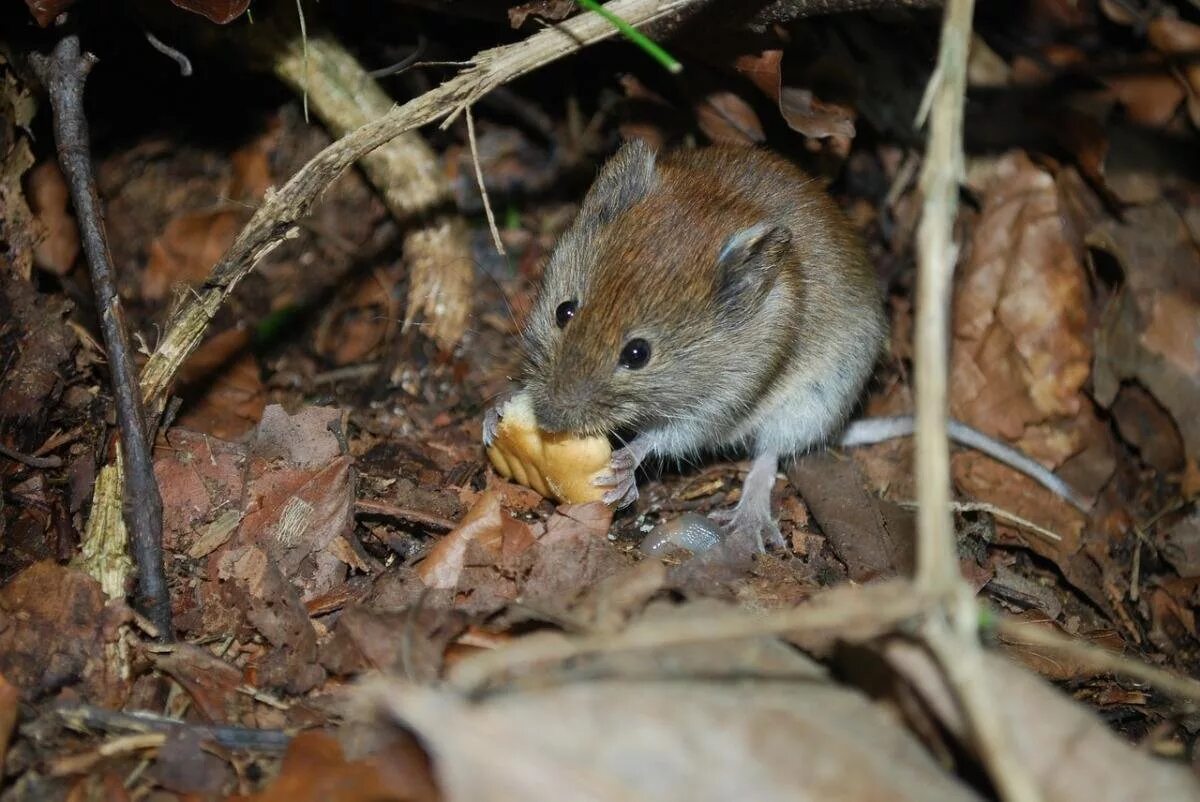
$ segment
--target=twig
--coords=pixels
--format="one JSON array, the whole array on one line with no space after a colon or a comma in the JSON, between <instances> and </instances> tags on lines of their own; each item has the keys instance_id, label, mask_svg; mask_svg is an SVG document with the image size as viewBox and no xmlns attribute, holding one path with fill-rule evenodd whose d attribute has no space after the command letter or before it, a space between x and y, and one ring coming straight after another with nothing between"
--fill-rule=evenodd
<instances>
[{"instance_id":1,"label":"twig","mask_svg":"<svg viewBox=\"0 0 1200 802\"><path fill-rule=\"evenodd\" d=\"M997 697L990 685L978 632L978 607L972 590L959 575L950 502L947 378L948 339L952 280L957 254L953 233L959 187L965 174L962 135L968 49L971 35L974 0L948 0L943 20L937 65L928 85L918 119L929 114L929 136L920 183L924 199L917 242L918 262L916 339L915 347L917 420L916 455L918 501L918 544L915 583L920 593L943 601L943 608L930 616L922 630L925 642L940 663L969 723L975 748L1001 798L1009 802L1037 802L1042 796L1013 746L1013 735L998 707Z\"/></svg>"},{"instance_id":2,"label":"twig","mask_svg":"<svg viewBox=\"0 0 1200 802\"><path fill-rule=\"evenodd\" d=\"M1180 700L1191 702L1193 708L1200 700L1200 681L1184 676L1180 676L1145 663L1059 633L1045 627L1000 616L997 621L995 629L1000 638L1013 645L1024 646L1034 646L1070 657L1086 666L1096 674L1113 673L1146 683Z\"/></svg>"},{"instance_id":3,"label":"twig","mask_svg":"<svg viewBox=\"0 0 1200 802\"><path fill-rule=\"evenodd\" d=\"M89 132L83 108L83 94L86 78L96 59L90 54L81 54L78 36L69 35L62 38L49 58L37 54L31 62L50 95L59 160L68 183L91 276L116 400L125 483L123 515L132 537L132 552L138 568L137 606L168 640L172 633L170 603L162 556L162 503L154 473L146 423L128 340L122 307L116 290L114 274L102 221L102 213L91 166Z\"/></svg>"},{"instance_id":4,"label":"twig","mask_svg":"<svg viewBox=\"0 0 1200 802\"><path fill-rule=\"evenodd\" d=\"M954 512L984 512L1006 521L1020 528L1026 529L1040 535L1049 540L1058 542L1062 541L1062 536L1054 532L995 505L984 502L952 502L950 506ZM916 502L908 501L900 501L898 505L908 508L915 508L919 506Z\"/></svg>"},{"instance_id":5,"label":"twig","mask_svg":"<svg viewBox=\"0 0 1200 802\"><path fill-rule=\"evenodd\" d=\"M455 522L437 515L406 507L376 501L364 500L356 500L354 507L355 515L374 516L398 519L420 524L435 529L447 531L454 529L457 525Z\"/></svg>"},{"instance_id":6,"label":"twig","mask_svg":"<svg viewBox=\"0 0 1200 802\"><path fill-rule=\"evenodd\" d=\"M30 455L10 449L0 443L0 455L33 468L54 468L61 467L62 459L56 456L48 457L41 457Z\"/></svg>"},{"instance_id":7,"label":"twig","mask_svg":"<svg viewBox=\"0 0 1200 802\"><path fill-rule=\"evenodd\" d=\"M859 587L838 586L798 607L759 613L737 609L725 613L677 619L643 619L616 633L563 638L526 637L510 642L505 648L478 654L456 665L449 675L450 684L471 694L485 691L507 675L544 663L573 663L581 656L610 652L635 651L768 635L809 634L826 632L865 639L890 631L925 614L932 605L928 599L915 592L911 583L905 580L892 580Z\"/></svg>"},{"instance_id":8,"label":"twig","mask_svg":"<svg viewBox=\"0 0 1200 802\"><path fill-rule=\"evenodd\" d=\"M210 726L194 724L165 716L145 712L131 713L115 712L84 704L59 707L55 713L69 726L80 731L90 730L114 734L167 733L179 730L188 730L197 734L203 739L209 739L226 748L282 752L290 741L292 736L281 730L252 729L234 726Z\"/></svg>"},{"instance_id":9,"label":"twig","mask_svg":"<svg viewBox=\"0 0 1200 802\"><path fill-rule=\"evenodd\" d=\"M502 256L506 255L496 224L488 193L485 184L478 152L473 116L469 106L465 113L466 124L468 133L468 139L478 185L480 192L485 213L497 252Z\"/></svg>"},{"instance_id":10,"label":"twig","mask_svg":"<svg viewBox=\"0 0 1200 802\"><path fill-rule=\"evenodd\" d=\"M423 33L418 33L417 42L413 52L400 61L384 68L368 71L367 75L375 80L404 72L415 65L427 46L427 40Z\"/></svg>"},{"instance_id":11,"label":"twig","mask_svg":"<svg viewBox=\"0 0 1200 802\"><path fill-rule=\"evenodd\" d=\"M193 73L193 68L191 63L187 56L180 51L166 44L159 39L149 30L145 30L144 35L147 41L154 49L176 62L183 77L190 77Z\"/></svg>"}]
</instances>

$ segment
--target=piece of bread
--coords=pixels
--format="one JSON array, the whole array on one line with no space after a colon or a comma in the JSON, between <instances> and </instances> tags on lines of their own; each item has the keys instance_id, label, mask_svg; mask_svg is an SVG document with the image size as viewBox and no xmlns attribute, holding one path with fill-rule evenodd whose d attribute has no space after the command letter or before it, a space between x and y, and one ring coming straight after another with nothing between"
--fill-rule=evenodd
<instances>
[{"instance_id":1,"label":"piece of bread","mask_svg":"<svg viewBox=\"0 0 1200 802\"><path fill-rule=\"evenodd\" d=\"M612 449L606 437L581 437L565 433L547 433L538 428L529 397L523 393L513 397L501 410L501 418L494 441L487 451L490 460L502 476L533 489L542 495L564 503L579 503L601 500L606 488L594 485L593 480L608 472Z\"/></svg>"}]
</instances>

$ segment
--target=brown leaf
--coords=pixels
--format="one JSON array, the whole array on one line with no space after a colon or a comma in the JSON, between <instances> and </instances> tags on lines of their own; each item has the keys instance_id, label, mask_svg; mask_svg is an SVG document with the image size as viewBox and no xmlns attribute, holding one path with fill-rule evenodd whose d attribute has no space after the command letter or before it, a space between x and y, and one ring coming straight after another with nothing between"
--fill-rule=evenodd
<instances>
[{"instance_id":1,"label":"brown leaf","mask_svg":"<svg viewBox=\"0 0 1200 802\"><path fill-rule=\"evenodd\" d=\"M1110 221L1089 234L1088 244L1114 255L1126 275L1126 288L1106 311L1096 341L1095 397L1103 406L1112 404L1123 382L1134 378L1175 420L1189 461L1200 461L1200 418L1194 411L1200 408L1200 254L1183 219L1167 200L1127 210L1124 222Z\"/></svg>"},{"instance_id":2,"label":"brown leaf","mask_svg":"<svg viewBox=\"0 0 1200 802\"><path fill-rule=\"evenodd\" d=\"M752 682L754 663L741 667L737 683L661 677L679 658L665 649L636 669L614 674L646 680L609 678L602 682L548 683L535 689L489 696L477 705L446 691L408 685L375 686L378 707L416 733L431 751L439 785L449 800L487 799L491 802L562 800L564 788L576 802L642 799L699 802L739 799L773 802L785 800L966 802L978 798L937 766L908 731L861 695L821 681L808 669L784 666L776 673L760 663L760 670L774 681ZM697 645L690 654L707 653L715 663L735 652L729 643ZM757 653L779 662L778 650L759 648ZM713 672L699 671L691 676L711 676Z\"/></svg>"},{"instance_id":3,"label":"brown leaf","mask_svg":"<svg viewBox=\"0 0 1200 802\"><path fill-rule=\"evenodd\" d=\"M249 796L231 796L231 802L364 802L432 802L442 799L431 777L428 762L419 746L410 739L397 738L384 749L366 759L348 760L337 740L325 732L313 730L300 733L290 743L278 776L263 792Z\"/></svg>"},{"instance_id":4,"label":"brown leaf","mask_svg":"<svg viewBox=\"0 0 1200 802\"><path fill-rule=\"evenodd\" d=\"M779 101L781 81L781 65L783 54L782 50L775 49L763 51L759 54L745 54L735 58L734 69L749 80L768 97L775 102Z\"/></svg>"},{"instance_id":5,"label":"brown leaf","mask_svg":"<svg viewBox=\"0 0 1200 802\"><path fill-rule=\"evenodd\" d=\"M859 582L911 572L915 559L915 533L913 513L878 497L867 489L865 479L855 460L848 460L826 452L804 456L796 461L788 473L789 479L805 501L837 557L845 564L850 579Z\"/></svg>"},{"instance_id":6,"label":"brown leaf","mask_svg":"<svg viewBox=\"0 0 1200 802\"><path fill-rule=\"evenodd\" d=\"M435 681L439 675L446 646L466 630L465 617L452 610L437 609L432 606L395 611L372 610L360 605L354 605L341 612L330 641L321 649L321 662L327 669L343 676L351 676L367 671L401 672L417 681Z\"/></svg>"},{"instance_id":7,"label":"brown leaf","mask_svg":"<svg viewBox=\"0 0 1200 802\"><path fill-rule=\"evenodd\" d=\"M559 508L546 524L546 533L539 540L534 555L535 563L521 589L521 595L537 607L564 609L572 603L581 590L630 566L630 556L616 549L606 538L614 511L602 502L590 502L585 504L565 505Z\"/></svg>"},{"instance_id":8,"label":"brown leaf","mask_svg":"<svg viewBox=\"0 0 1200 802\"><path fill-rule=\"evenodd\" d=\"M488 536L500 538L506 514L501 507L499 494L489 490L481 495L456 528L438 541L418 567L418 572L423 582L431 588L453 588L457 586L463 567L468 544L477 538Z\"/></svg>"},{"instance_id":9,"label":"brown leaf","mask_svg":"<svg viewBox=\"0 0 1200 802\"><path fill-rule=\"evenodd\" d=\"M248 329L233 328L207 339L188 359L180 370L179 395L186 400L177 421L180 426L227 440L237 439L258 425L266 404L266 388L261 377L261 368L254 353L249 350L250 334Z\"/></svg>"},{"instance_id":10,"label":"brown leaf","mask_svg":"<svg viewBox=\"0 0 1200 802\"><path fill-rule=\"evenodd\" d=\"M1039 790L1045 802L1122 802L1126 800L1159 800L1196 799L1200 793L1195 777L1183 766L1160 761L1117 736L1096 715L1033 674L996 655L985 655L985 675L979 678L996 702L999 723L1015 759ZM888 659L918 690L945 727L960 738L970 739L960 706L955 703L956 694L946 686L943 673L920 646L897 639L887 644Z\"/></svg>"},{"instance_id":11,"label":"brown leaf","mask_svg":"<svg viewBox=\"0 0 1200 802\"><path fill-rule=\"evenodd\" d=\"M509 8L508 13L509 22L513 29L518 29L524 25L528 17L533 16L549 21L559 21L566 18L576 11L578 7L575 0L532 0Z\"/></svg>"},{"instance_id":12,"label":"brown leaf","mask_svg":"<svg viewBox=\"0 0 1200 802\"><path fill-rule=\"evenodd\" d=\"M162 498L164 513L164 546L171 551L188 551L203 532L228 506L228 500L243 498L245 446L198 434L173 428L155 453L155 474Z\"/></svg>"},{"instance_id":13,"label":"brown leaf","mask_svg":"<svg viewBox=\"0 0 1200 802\"><path fill-rule=\"evenodd\" d=\"M779 104L781 112L789 127L806 136L814 138L839 137L851 139L855 136L854 113L849 107L841 104L824 102L817 98L811 90L797 87L782 87Z\"/></svg>"},{"instance_id":14,"label":"brown leaf","mask_svg":"<svg viewBox=\"0 0 1200 802\"><path fill-rule=\"evenodd\" d=\"M170 221L164 231L149 246L149 260L142 280L142 295L148 300L160 300L177 284L195 284L205 279L213 266L232 243L242 224L245 213L236 210L218 209L186 213Z\"/></svg>"},{"instance_id":15,"label":"brown leaf","mask_svg":"<svg viewBox=\"0 0 1200 802\"><path fill-rule=\"evenodd\" d=\"M1167 56L1179 56L1184 60L1179 69L1186 80L1188 91L1188 109L1193 125L1200 127L1200 64L1196 59L1196 54L1200 52L1200 26L1187 21L1162 15L1151 21L1147 28L1147 36L1151 44L1161 53Z\"/></svg>"},{"instance_id":16,"label":"brown leaf","mask_svg":"<svg viewBox=\"0 0 1200 802\"><path fill-rule=\"evenodd\" d=\"M111 636L115 639L105 615L106 600L98 582L82 572L45 561L36 563L18 574L0 590L0 674L19 689L24 699L31 701L68 687L80 686L84 696L98 703L105 699L121 699L127 679L109 678L106 673L109 669L120 672L120 665L108 665L109 657L104 653Z\"/></svg>"},{"instance_id":17,"label":"brown leaf","mask_svg":"<svg viewBox=\"0 0 1200 802\"><path fill-rule=\"evenodd\" d=\"M1185 96L1185 90L1174 77L1164 72L1141 72L1106 76L1103 81L1111 90L1124 108L1129 119L1136 124L1156 128L1166 125L1172 118Z\"/></svg>"},{"instance_id":18,"label":"brown leaf","mask_svg":"<svg viewBox=\"0 0 1200 802\"><path fill-rule=\"evenodd\" d=\"M768 97L777 103L783 118L792 129L808 137L816 138L837 137L852 139L855 135L854 110L842 104L824 102L816 97L810 89L783 85L782 64L783 53L779 50L768 50L758 54L742 55L735 60L734 68L752 82Z\"/></svg>"},{"instance_id":19,"label":"brown leaf","mask_svg":"<svg viewBox=\"0 0 1200 802\"><path fill-rule=\"evenodd\" d=\"M1179 429L1167 411L1146 390L1136 383L1122 384L1110 410L1123 438L1137 448L1143 460L1164 474L1182 469L1185 456Z\"/></svg>"},{"instance_id":20,"label":"brown leaf","mask_svg":"<svg viewBox=\"0 0 1200 802\"><path fill-rule=\"evenodd\" d=\"M49 26L59 14L70 8L77 0L24 0L31 14L40 26L44 28Z\"/></svg>"},{"instance_id":21,"label":"brown leaf","mask_svg":"<svg viewBox=\"0 0 1200 802\"><path fill-rule=\"evenodd\" d=\"M0 673L0 765L4 764L10 740L15 728L19 713L20 692Z\"/></svg>"},{"instance_id":22,"label":"brown leaf","mask_svg":"<svg viewBox=\"0 0 1200 802\"><path fill-rule=\"evenodd\" d=\"M242 15L250 5L250 0L171 0L172 4L180 8L203 16L215 23L223 25L233 21Z\"/></svg>"},{"instance_id":23,"label":"brown leaf","mask_svg":"<svg viewBox=\"0 0 1200 802\"><path fill-rule=\"evenodd\" d=\"M714 143L740 144L758 144L764 141L765 137L760 121L751 106L733 92L725 91L715 91L708 94L697 102L695 108L698 124L702 132Z\"/></svg>"},{"instance_id":24,"label":"brown leaf","mask_svg":"<svg viewBox=\"0 0 1200 802\"><path fill-rule=\"evenodd\" d=\"M164 653L150 652L149 656L157 669L171 676L188 694L199 713L210 723L225 724L239 724L245 721L253 706L253 700L239 690L246 684L241 671L206 650L191 644L176 644Z\"/></svg>"},{"instance_id":25,"label":"brown leaf","mask_svg":"<svg viewBox=\"0 0 1200 802\"><path fill-rule=\"evenodd\" d=\"M45 236L38 244L34 252L35 263L37 267L59 276L65 275L73 268L80 249L79 233L74 216L71 212L69 191L58 165L52 160L47 160L36 166L29 172L26 184L31 208L45 232Z\"/></svg>"}]
</instances>

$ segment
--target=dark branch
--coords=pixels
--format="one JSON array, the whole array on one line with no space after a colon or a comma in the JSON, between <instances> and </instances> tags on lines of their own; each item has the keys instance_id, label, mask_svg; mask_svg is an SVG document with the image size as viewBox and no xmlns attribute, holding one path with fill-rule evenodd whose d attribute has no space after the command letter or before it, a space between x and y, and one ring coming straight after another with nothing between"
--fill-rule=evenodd
<instances>
[{"instance_id":1,"label":"dark branch","mask_svg":"<svg viewBox=\"0 0 1200 802\"><path fill-rule=\"evenodd\" d=\"M163 639L170 639L172 634L169 596L165 576L161 541L162 523L162 504L154 473L142 402L102 220L102 215L91 164L89 133L83 107L83 91L87 75L96 60L92 54L81 54L77 35L67 35L56 45L50 58L36 54L31 62L50 95L59 161L69 187L92 280L115 396L125 474L124 517L131 539L131 550L138 569L138 590L135 606L157 627Z\"/></svg>"},{"instance_id":2,"label":"dark branch","mask_svg":"<svg viewBox=\"0 0 1200 802\"><path fill-rule=\"evenodd\" d=\"M202 740L210 740L227 749L264 751L278 753L284 751L292 738L289 734L280 730L268 730L231 726L212 726L195 724L150 713L128 713L111 711L89 705L80 704L60 707L55 711L61 720L70 727L77 730L90 730L119 735L150 733L169 733L180 730L187 730L196 733Z\"/></svg>"}]
</instances>

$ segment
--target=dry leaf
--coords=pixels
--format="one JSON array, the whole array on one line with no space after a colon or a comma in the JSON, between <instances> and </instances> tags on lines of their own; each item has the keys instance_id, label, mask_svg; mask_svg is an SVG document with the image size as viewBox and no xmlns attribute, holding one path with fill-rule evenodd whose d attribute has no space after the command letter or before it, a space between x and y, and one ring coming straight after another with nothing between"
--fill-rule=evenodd
<instances>
[{"instance_id":1,"label":"dry leaf","mask_svg":"<svg viewBox=\"0 0 1200 802\"><path fill-rule=\"evenodd\" d=\"M253 796L230 796L230 802L371 802L434 802L441 799L429 773L428 764L419 746L410 740L395 741L385 750L364 759L348 760L336 738L322 731L307 731L299 734L291 741L278 776L264 791Z\"/></svg>"},{"instance_id":2,"label":"dry leaf","mask_svg":"<svg viewBox=\"0 0 1200 802\"><path fill-rule=\"evenodd\" d=\"M171 0L172 4L178 7L205 17L216 24L226 24L240 17L248 8L251 0Z\"/></svg>"},{"instance_id":3,"label":"dry leaf","mask_svg":"<svg viewBox=\"0 0 1200 802\"><path fill-rule=\"evenodd\" d=\"M149 245L149 260L142 280L142 295L148 300L163 299L171 288L180 284L196 284L205 279L213 266L231 245L243 222L244 212L219 209L186 213L170 221L164 232Z\"/></svg>"},{"instance_id":4,"label":"dry leaf","mask_svg":"<svg viewBox=\"0 0 1200 802\"><path fill-rule=\"evenodd\" d=\"M45 236L38 244L34 252L35 265L58 276L66 275L73 267L80 251L79 233L74 216L70 210L70 199L69 190L58 166L54 161L48 160L34 167L28 174L27 185L30 205L39 223L45 229Z\"/></svg>"},{"instance_id":5,"label":"dry leaf","mask_svg":"<svg viewBox=\"0 0 1200 802\"><path fill-rule=\"evenodd\" d=\"M706 95L695 104L698 125L703 133L714 143L741 144L759 144L765 141L765 135L760 122L752 107L741 98L732 92L726 91L715 91Z\"/></svg>"},{"instance_id":6,"label":"dry leaf","mask_svg":"<svg viewBox=\"0 0 1200 802\"><path fill-rule=\"evenodd\" d=\"M474 705L448 691L399 684L375 686L368 690L382 720L385 712L414 731L432 752L434 771L447 802L487 799L492 802L562 800L565 788L574 802L648 800L701 802L736 799L841 802L876 800L947 802L980 798L947 775L904 728L860 695L817 680L748 682L753 668L746 667L735 682L658 678L555 683L536 689L490 696ZM666 653L657 662L624 674L638 676L675 661ZM698 646L718 659L732 647L724 643Z\"/></svg>"}]
</instances>

